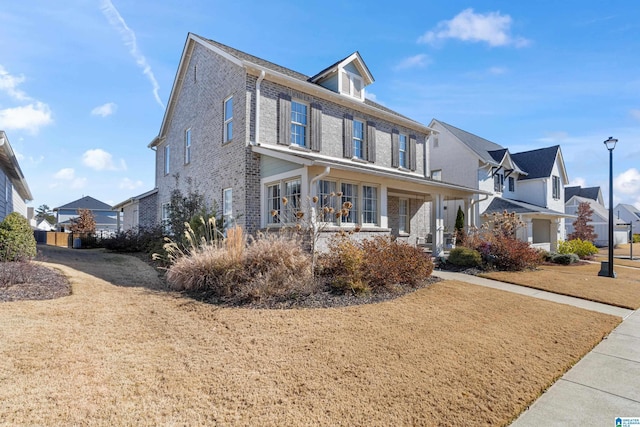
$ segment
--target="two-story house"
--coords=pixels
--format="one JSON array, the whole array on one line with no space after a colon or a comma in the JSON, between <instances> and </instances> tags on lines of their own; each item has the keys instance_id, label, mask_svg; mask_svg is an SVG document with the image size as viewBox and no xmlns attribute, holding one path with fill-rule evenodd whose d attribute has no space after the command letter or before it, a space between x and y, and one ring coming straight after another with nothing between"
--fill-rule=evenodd
<instances>
[{"instance_id":1,"label":"two-story house","mask_svg":"<svg viewBox=\"0 0 640 427\"><path fill-rule=\"evenodd\" d=\"M156 153L157 217L162 220L168 218L170 194L175 187L186 193L190 188L204 195L208 203L216 202L225 217L234 218L249 233L291 221L294 211L301 209L317 196L320 209L329 204L336 210L346 201L353 205L348 216L323 219L330 230L361 228L359 236L392 235L413 243L433 232L433 251L437 254L443 250L443 207L446 200L471 199L478 189L431 179L428 163L428 142L433 132L430 128L366 98L366 89L375 79L357 51L314 75L308 76L219 43L190 33L186 42L159 134L149 145Z\"/></svg>"},{"instance_id":2,"label":"two-story house","mask_svg":"<svg viewBox=\"0 0 640 427\"><path fill-rule=\"evenodd\" d=\"M565 217L573 217L564 213L564 187L569 183L560 147L555 146L518 153L512 153L505 147L433 118L429 127L437 131L437 135L431 138L430 157L430 170L433 178L481 190L491 194L487 196L475 195L471 200L446 202L445 227L453 229L458 206L464 206L464 211L469 213L468 224L478 226L493 213L515 212L525 225L518 232L518 238L529 242L534 246L549 250L556 250L558 241L565 239Z\"/></svg>"},{"instance_id":3,"label":"two-story house","mask_svg":"<svg viewBox=\"0 0 640 427\"><path fill-rule=\"evenodd\" d=\"M20 168L19 164L5 132L0 129L0 188L2 192L0 194L0 222L9 214L13 212L18 212L26 218L28 215L26 203L34 198L33 197L25 178Z\"/></svg>"},{"instance_id":4,"label":"two-story house","mask_svg":"<svg viewBox=\"0 0 640 427\"><path fill-rule=\"evenodd\" d=\"M79 216L79 210L84 209L91 211L96 224L96 232L101 235L109 235L117 231L117 213L113 211L112 207L106 203L89 196L84 196L81 198L73 201L59 207L55 207L53 210L56 215L57 227L58 231L69 231L69 228L72 224L72 220Z\"/></svg>"}]
</instances>

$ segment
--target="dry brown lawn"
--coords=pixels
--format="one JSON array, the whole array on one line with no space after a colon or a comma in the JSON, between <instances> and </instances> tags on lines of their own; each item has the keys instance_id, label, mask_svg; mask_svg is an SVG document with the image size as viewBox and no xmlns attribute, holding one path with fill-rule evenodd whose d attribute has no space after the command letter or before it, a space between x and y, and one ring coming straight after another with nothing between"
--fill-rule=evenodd
<instances>
[{"instance_id":1,"label":"dry brown lawn","mask_svg":"<svg viewBox=\"0 0 640 427\"><path fill-rule=\"evenodd\" d=\"M622 258L614 258L614 271L616 265L630 266L640 268L640 244L637 243L633 245L633 260L630 259L631 251L630 244L625 244L619 245L614 248L614 255ZM599 252L595 258L597 262L608 261L608 248L604 247L599 249Z\"/></svg>"},{"instance_id":2,"label":"dry brown lawn","mask_svg":"<svg viewBox=\"0 0 640 427\"><path fill-rule=\"evenodd\" d=\"M617 279L597 276L600 269L600 264L572 265L568 266L556 265L544 265L534 271L512 272L497 272L485 273L481 275L483 277L576 297L631 309L640 309L640 268L615 267L617 259L614 263L614 269Z\"/></svg>"},{"instance_id":3,"label":"dry brown lawn","mask_svg":"<svg viewBox=\"0 0 640 427\"><path fill-rule=\"evenodd\" d=\"M189 300L178 294L163 291L152 270L135 258L118 255L110 260L83 266L81 261L70 262L75 268L52 263L71 279L73 295L56 300L0 303L0 424L13 425L311 425L380 426L425 425L505 425L530 404L549 385L594 346L621 321L616 317L454 281L441 282L395 300L383 303L335 309L269 310L222 308ZM140 273L142 287L131 286L131 279ZM120 267L127 271L124 287L116 279L125 275Z\"/></svg>"}]
</instances>

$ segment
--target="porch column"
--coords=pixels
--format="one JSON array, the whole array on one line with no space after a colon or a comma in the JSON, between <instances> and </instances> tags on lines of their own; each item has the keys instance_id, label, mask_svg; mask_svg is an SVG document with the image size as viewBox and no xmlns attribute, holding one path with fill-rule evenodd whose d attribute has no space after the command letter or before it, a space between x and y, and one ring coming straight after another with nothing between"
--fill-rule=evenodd
<instances>
[{"instance_id":1,"label":"porch column","mask_svg":"<svg viewBox=\"0 0 640 427\"><path fill-rule=\"evenodd\" d=\"M465 198L464 201L464 211L466 216L465 220L466 224L466 231L470 231L469 230L473 224L472 219L472 210L471 199L469 198Z\"/></svg>"},{"instance_id":2,"label":"porch column","mask_svg":"<svg viewBox=\"0 0 640 427\"><path fill-rule=\"evenodd\" d=\"M433 194L432 211L432 252L433 256L438 257L444 254L444 198L442 194Z\"/></svg>"},{"instance_id":3,"label":"porch column","mask_svg":"<svg viewBox=\"0 0 640 427\"><path fill-rule=\"evenodd\" d=\"M561 231L562 233L561 226L561 218L557 218L550 221L550 250L554 252L558 250L558 242L561 238Z\"/></svg>"},{"instance_id":4,"label":"porch column","mask_svg":"<svg viewBox=\"0 0 640 427\"><path fill-rule=\"evenodd\" d=\"M533 243L533 226L532 219L530 218L526 218L525 220L524 218L526 234L525 238L528 243L531 244Z\"/></svg>"}]
</instances>

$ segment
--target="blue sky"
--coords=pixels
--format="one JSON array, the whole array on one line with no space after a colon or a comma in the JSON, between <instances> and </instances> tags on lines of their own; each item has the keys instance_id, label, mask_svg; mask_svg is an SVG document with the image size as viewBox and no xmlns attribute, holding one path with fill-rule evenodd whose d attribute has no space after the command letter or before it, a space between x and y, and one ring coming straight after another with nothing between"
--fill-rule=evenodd
<instances>
[{"instance_id":1,"label":"blue sky","mask_svg":"<svg viewBox=\"0 0 640 427\"><path fill-rule=\"evenodd\" d=\"M427 125L433 117L508 147L513 152L560 144L572 185L600 186L608 199L608 153L602 141L611 136L620 140L614 152L614 201L640 205L640 3L634 0L590 1L481 1L351 2L341 5L317 1L224 2L215 0L179 2L106 0L4 1L0 11L0 129L5 130L34 196L31 206L59 206L86 195L114 204L154 188L154 152L146 147L158 133L188 31L218 41L310 76L358 49L375 78L368 95L388 107Z\"/></svg>"}]
</instances>

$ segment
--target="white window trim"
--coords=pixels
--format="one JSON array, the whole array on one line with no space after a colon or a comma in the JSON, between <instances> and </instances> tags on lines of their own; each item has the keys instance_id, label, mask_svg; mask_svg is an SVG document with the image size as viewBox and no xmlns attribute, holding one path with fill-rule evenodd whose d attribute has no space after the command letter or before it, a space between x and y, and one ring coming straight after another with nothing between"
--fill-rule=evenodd
<instances>
[{"instance_id":1,"label":"white window trim","mask_svg":"<svg viewBox=\"0 0 640 427\"><path fill-rule=\"evenodd\" d=\"M329 178L320 180L334 182L336 185L336 191L341 191L342 183L355 185L358 187L356 221L354 222L331 221L331 222L326 221L322 224L341 226L342 227L352 227L355 225L361 225L369 227L381 227L381 187L377 184L366 182L361 182L339 179ZM371 187L376 189L376 216L375 223L364 223L364 187ZM338 204L338 208L341 208L342 200L340 200ZM317 196L317 187L313 191ZM320 181L316 183L318 185Z\"/></svg>"},{"instance_id":2,"label":"white window trim","mask_svg":"<svg viewBox=\"0 0 640 427\"><path fill-rule=\"evenodd\" d=\"M373 184L363 183L361 186L362 190L361 191L362 195L360 196L360 200L362 201L360 210L361 222L364 226L373 226L378 227L380 223L380 217L381 213L380 210L380 206L381 190L379 185ZM364 193L363 188L366 187L376 188L376 216L375 223L364 222Z\"/></svg>"},{"instance_id":3,"label":"white window trim","mask_svg":"<svg viewBox=\"0 0 640 427\"><path fill-rule=\"evenodd\" d=\"M352 142L351 140L353 154L352 159L355 160L362 160L366 159L365 146L366 135L367 129L367 125L365 120L354 117L352 121ZM355 134L355 122L362 123L362 136L363 137L359 138L361 145L360 149L361 153L360 157L356 156L355 143L356 139Z\"/></svg>"},{"instance_id":4,"label":"white window trim","mask_svg":"<svg viewBox=\"0 0 640 427\"><path fill-rule=\"evenodd\" d=\"M192 142L191 138L192 138L191 128L189 128L185 130L185 164L190 164L191 162L191 146Z\"/></svg>"},{"instance_id":5,"label":"white window trim","mask_svg":"<svg viewBox=\"0 0 640 427\"><path fill-rule=\"evenodd\" d=\"M441 181L442 179L442 169L436 169L431 171L431 179L435 180L436 181Z\"/></svg>"},{"instance_id":6,"label":"white window trim","mask_svg":"<svg viewBox=\"0 0 640 427\"><path fill-rule=\"evenodd\" d=\"M304 145L300 145L293 143L293 132L291 132L289 144L294 147L305 148L309 148L309 135L310 137L309 129L310 113L311 111L310 104L304 101L297 99L291 99L291 110L293 116L293 105L296 104L304 105L306 108L306 125L298 122L294 122L292 116L290 119L290 125L293 124L298 125L304 127Z\"/></svg>"},{"instance_id":7,"label":"white window trim","mask_svg":"<svg viewBox=\"0 0 640 427\"><path fill-rule=\"evenodd\" d=\"M362 185L357 182L350 181L346 180L339 180L338 184L339 186L339 190L337 190L342 192L342 187L344 184L356 186L357 190L357 194L355 199L356 201L356 208L355 217L356 221L343 221L342 216L339 221L340 225L350 225L352 226L360 223L361 217L360 213L361 209L360 202L361 204L361 198L360 194ZM339 206L341 208L343 203L341 198ZM344 197L344 191L343 194Z\"/></svg>"},{"instance_id":8,"label":"white window trim","mask_svg":"<svg viewBox=\"0 0 640 427\"><path fill-rule=\"evenodd\" d=\"M233 141L233 131L230 139L227 131L229 122L233 128L233 103L234 105L233 99L233 95L232 95L224 99L223 106L223 143L227 143ZM231 99L231 114L230 118L226 119L227 113L227 102Z\"/></svg>"},{"instance_id":9,"label":"white window trim","mask_svg":"<svg viewBox=\"0 0 640 427\"><path fill-rule=\"evenodd\" d=\"M222 214L225 221L225 228L230 228L232 224L233 220L233 195L232 188L224 188L222 194L222 206L223 210ZM229 209L227 211L227 205L229 205Z\"/></svg>"},{"instance_id":10,"label":"white window trim","mask_svg":"<svg viewBox=\"0 0 640 427\"><path fill-rule=\"evenodd\" d=\"M406 234L410 234L409 213L410 206L409 199L405 198L400 198L398 208L398 229L399 233ZM404 202L406 209L404 215L401 216L401 211L400 207L401 207ZM400 219L403 216L405 217L405 224L403 229Z\"/></svg>"},{"instance_id":11,"label":"white window trim","mask_svg":"<svg viewBox=\"0 0 640 427\"><path fill-rule=\"evenodd\" d=\"M166 233L170 233L170 226L168 222L170 218L170 204L171 203L167 202L161 204L161 223L163 228Z\"/></svg>"},{"instance_id":12,"label":"white window trim","mask_svg":"<svg viewBox=\"0 0 640 427\"><path fill-rule=\"evenodd\" d=\"M165 176L169 174L170 172L170 145L166 144L163 151L164 155L164 174Z\"/></svg>"},{"instance_id":13,"label":"white window trim","mask_svg":"<svg viewBox=\"0 0 640 427\"><path fill-rule=\"evenodd\" d=\"M408 135L399 132L398 137L398 159L399 167L404 169L408 169L408 163L407 165L408 156L407 156L409 149L409 140ZM402 150L402 137L404 137L405 146L405 150ZM403 165L401 153L404 153L404 163Z\"/></svg>"}]
</instances>

